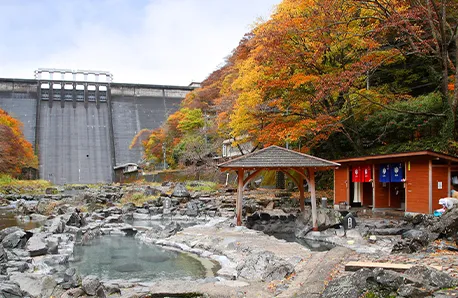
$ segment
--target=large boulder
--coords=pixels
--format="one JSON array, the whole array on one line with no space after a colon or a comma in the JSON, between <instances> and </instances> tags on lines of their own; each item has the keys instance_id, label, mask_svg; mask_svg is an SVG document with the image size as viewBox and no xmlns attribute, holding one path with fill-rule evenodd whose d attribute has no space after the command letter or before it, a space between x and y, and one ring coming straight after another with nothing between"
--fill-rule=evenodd
<instances>
[{"instance_id":1,"label":"large boulder","mask_svg":"<svg viewBox=\"0 0 458 298\"><path fill-rule=\"evenodd\" d=\"M77 274L77 272L75 268L68 268L65 272L64 274L62 286L64 289L68 289L78 287L81 281L81 277Z\"/></svg>"},{"instance_id":2,"label":"large boulder","mask_svg":"<svg viewBox=\"0 0 458 298\"><path fill-rule=\"evenodd\" d=\"M190 193L188 192L184 183L177 183L173 191L172 196L175 197L179 197L188 198L190 197Z\"/></svg>"},{"instance_id":3,"label":"large boulder","mask_svg":"<svg viewBox=\"0 0 458 298\"><path fill-rule=\"evenodd\" d=\"M9 298L19 298L24 297L20 288L19 284L11 281L0 281L0 297Z\"/></svg>"},{"instance_id":4,"label":"large boulder","mask_svg":"<svg viewBox=\"0 0 458 298\"><path fill-rule=\"evenodd\" d=\"M439 219L440 220L434 223L434 224L428 227L428 230L433 233L441 234L447 237L456 237L458 232L458 206L457 206L443 214Z\"/></svg>"},{"instance_id":5,"label":"large boulder","mask_svg":"<svg viewBox=\"0 0 458 298\"><path fill-rule=\"evenodd\" d=\"M24 201L19 201L17 205L17 213L21 215L27 215L31 214L35 212L35 206L27 203Z\"/></svg>"},{"instance_id":6,"label":"large boulder","mask_svg":"<svg viewBox=\"0 0 458 298\"><path fill-rule=\"evenodd\" d=\"M335 226L341 224L343 218L340 212L336 210L332 209L325 209L319 208L321 209L317 209L317 220L318 230L322 231ZM306 235L313 227L311 210L309 209L302 213L302 216L298 215L296 222L296 232L295 230L296 237L300 238Z\"/></svg>"},{"instance_id":7,"label":"large boulder","mask_svg":"<svg viewBox=\"0 0 458 298\"><path fill-rule=\"evenodd\" d=\"M18 230L10 234L5 236L2 241L1 244L2 244L4 248L12 249L13 248L20 248L24 247L24 246L27 241L27 233L22 230Z\"/></svg>"},{"instance_id":8,"label":"large boulder","mask_svg":"<svg viewBox=\"0 0 458 298\"><path fill-rule=\"evenodd\" d=\"M152 225L149 231L146 232L147 237L156 238L167 238L171 236L176 234L179 231L183 230L183 229L179 223L175 222L171 222L165 226L156 225Z\"/></svg>"},{"instance_id":9,"label":"large boulder","mask_svg":"<svg viewBox=\"0 0 458 298\"><path fill-rule=\"evenodd\" d=\"M14 274L10 276L10 280L19 284L21 289L34 297L51 297L57 285L56 280L50 276L43 275L37 274Z\"/></svg>"},{"instance_id":10,"label":"large boulder","mask_svg":"<svg viewBox=\"0 0 458 298\"><path fill-rule=\"evenodd\" d=\"M55 204L53 200L43 198L41 199L40 199L36 207L36 212L40 214L44 214L46 215L51 212L53 208L52 208L51 204Z\"/></svg>"},{"instance_id":11,"label":"large boulder","mask_svg":"<svg viewBox=\"0 0 458 298\"><path fill-rule=\"evenodd\" d=\"M238 275L241 277L252 280L260 280L269 282L273 280L281 280L294 271L294 266L291 264L277 257L271 252L262 252L255 254L251 255L245 262L241 263L237 266Z\"/></svg>"},{"instance_id":12,"label":"large boulder","mask_svg":"<svg viewBox=\"0 0 458 298\"><path fill-rule=\"evenodd\" d=\"M458 285L458 280L452 277L446 273L427 266L415 266L404 272L404 274L408 276L412 279L416 279L420 280L420 283L426 285L426 284L435 289L445 288L449 288Z\"/></svg>"},{"instance_id":13,"label":"large boulder","mask_svg":"<svg viewBox=\"0 0 458 298\"><path fill-rule=\"evenodd\" d=\"M188 202L186 205L186 215L190 216L191 217L195 217L199 214L200 210L200 208L199 208L202 203L201 202L197 200L195 200Z\"/></svg>"},{"instance_id":14,"label":"large boulder","mask_svg":"<svg viewBox=\"0 0 458 298\"><path fill-rule=\"evenodd\" d=\"M372 270L368 269L362 269L352 274L332 280L327 286L322 294L322 298L340 297L353 298L361 297L365 293L371 292L376 297L390 297L393 293L397 293L397 297L422 297L431 296L434 292L444 288L449 288L457 285L457 279L452 278L448 274L435 269L424 266L415 266L403 273L400 273L389 270L385 270L380 268Z\"/></svg>"},{"instance_id":15,"label":"large boulder","mask_svg":"<svg viewBox=\"0 0 458 298\"><path fill-rule=\"evenodd\" d=\"M29 253L31 257L33 257L47 254L48 250L48 248L47 244L44 239L45 238L40 235L33 235L27 242L25 248Z\"/></svg>"},{"instance_id":16,"label":"large boulder","mask_svg":"<svg viewBox=\"0 0 458 298\"><path fill-rule=\"evenodd\" d=\"M66 221L66 225L69 226L81 227L85 225L85 220L81 213L78 211L71 213L68 217Z\"/></svg>"},{"instance_id":17,"label":"large boulder","mask_svg":"<svg viewBox=\"0 0 458 298\"><path fill-rule=\"evenodd\" d=\"M90 276L86 276L82 281L82 288L85 293L89 295L95 295L100 285L100 281L98 277L93 275L88 275Z\"/></svg>"},{"instance_id":18,"label":"large boulder","mask_svg":"<svg viewBox=\"0 0 458 298\"><path fill-rule=\"evenodd\" d=\"M59 234L64 232L66 227L65 220L61 217L63 216L57 216L57 217L53 219L51 226L48 231L54 234Z\"/></svg>"},{"instance_id":19,"label":"large boulder","mask_svg":"<svg viewBox=\"0 0 458 298\"><path fill-rule=\"evenodd\" d=\"M0 230L0 242L2 242L4 238L8 235L17 231L23 231L22 229L16 226L12 226L14 227L8 227L4 229Z\"/></svg>"}]
</instances>

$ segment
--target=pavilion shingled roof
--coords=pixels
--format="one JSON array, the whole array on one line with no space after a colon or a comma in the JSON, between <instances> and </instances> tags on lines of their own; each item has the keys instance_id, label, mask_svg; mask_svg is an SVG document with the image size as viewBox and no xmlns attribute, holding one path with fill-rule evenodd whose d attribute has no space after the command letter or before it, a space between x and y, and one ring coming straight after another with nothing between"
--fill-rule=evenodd
<instances>
[{"instance_id":1,"label":"pavilion shingled roof","mask_svg":"<svg viewBox=\"0 0 458 298\"><path fill-rule=\"evenodd\" d=\"M221 169L228 168L283 168L287 167L292 168L321 167L338 167L340 164L319 158L298 152L277 146L271 146L260 150L234 159L218 165Z\"/></svg>"}]
</instances>

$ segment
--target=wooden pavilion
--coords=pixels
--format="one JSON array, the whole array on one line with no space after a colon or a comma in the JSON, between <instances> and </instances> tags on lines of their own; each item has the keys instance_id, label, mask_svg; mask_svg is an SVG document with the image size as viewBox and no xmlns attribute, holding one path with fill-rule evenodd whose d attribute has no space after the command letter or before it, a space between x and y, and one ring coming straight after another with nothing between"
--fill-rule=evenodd
<instances>
[{"instance_id":1,"label":"wooden pavilion","mask_svg":"<svg viewBox=\"0 0 458 298\"><path fill-rule=\"evenodd\" d=\"M236 170L238 178L238 190L236 204L237 226L241 225L243 190L247 184L264 170L280 171L292 179L297 186L300 192L300 206L301 212L305 210L303 178L307 181L311 194L312 215L313 229L317 230L316 196L315 191L315 171L321 170L334 169L340 166L340 164L312 156L291 150L276 146L271 146L260 150L234 159L218 165L221 171L227 171ZM297 180L290 172L294 172L300 175L303 179ZM245 178L245 173L249 174Z\"/></svg>"}]
</instances>

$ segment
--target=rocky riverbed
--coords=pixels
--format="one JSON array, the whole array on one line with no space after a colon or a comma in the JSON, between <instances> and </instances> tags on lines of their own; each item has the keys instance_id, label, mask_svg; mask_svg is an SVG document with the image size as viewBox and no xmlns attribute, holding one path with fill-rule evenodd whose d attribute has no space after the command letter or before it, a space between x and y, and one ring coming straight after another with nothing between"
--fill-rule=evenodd
<instances>
[{"instance_id":1,"label":"rocky riverbed","mask_svg":"<svg viewBox=\"0 0 458 298\"><path fill-rule=\"evenodd\" d=\"M12 193L2 197L3 205L13 206L19 221L39 222L40 226L25 230L19 227L9 227L0 231L0 297L78 297L82 296L115 297L147 297L154 294L159 297L194 293L195 297L321 297L338 297L333 294L354 285L348 282L354 274L361 274L361 287L344 297L358 297L367 292L396 294L400 297L415 297L422 276L438 276L445 282L428 285L421 295L448 295L442 288L448 288L449 294L453 294L457 275L455 234L452 216L444 217L444 222L450 222L447 228L442 228L435 219L419 218L388 220L384 218L357 217L357 229L347 230L338 227L342 219L341 213L328 209L319 209L320 233L310 232L310 213L299 214L292 198L265 195L262 199L254 195L244 199L244 214L250 214L245 224L251 228L234 226L235 193L225 191L209 193L189 192L183 184L167 183L161 186L130 185L126 186L107 185L92 189L82 186L70 189L51 189L42 195L25 195ZM110 234L136 238L145 243L190 254L203 261L208 269L214 273L200 278L135 280L114 280L91 275L82 276L73 262L75 246L90 245L98 237L110 237ZM423 267L411 272L416 277L414 281L403 276L383 272L349 273L344 271L344 263L351 260L367 260L441 266L442 271ZM337 247L325 252L314 252L297 243L284 241L265 234L274 232L291 233L299 237L334 243ZM396 288L370 282L382 275L399 281ZM141 203L125 200L132 197L143 199Z\"/></svg>"}]
</instances>

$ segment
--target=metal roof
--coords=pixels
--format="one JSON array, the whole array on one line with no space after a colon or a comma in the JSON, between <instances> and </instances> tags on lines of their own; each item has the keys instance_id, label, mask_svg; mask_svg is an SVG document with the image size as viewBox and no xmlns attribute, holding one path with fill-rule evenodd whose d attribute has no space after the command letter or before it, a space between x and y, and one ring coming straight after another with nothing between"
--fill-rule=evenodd
<instances>
[{"instance_id":1,"label":"metal roof","mask_svg":"<svg viewBox=\"0 0 458 298\"><path fill-rule=\"evenodd\" d=\"M260 150L234 159L218 165L218 167L222 169L235 168L310 168L319 167L323 168L336 167L340 166L340 164L330 161L305 154L277 146L271 146Z\"/></svg>"}]
</instances>

